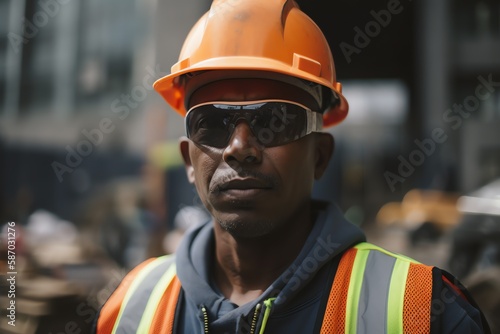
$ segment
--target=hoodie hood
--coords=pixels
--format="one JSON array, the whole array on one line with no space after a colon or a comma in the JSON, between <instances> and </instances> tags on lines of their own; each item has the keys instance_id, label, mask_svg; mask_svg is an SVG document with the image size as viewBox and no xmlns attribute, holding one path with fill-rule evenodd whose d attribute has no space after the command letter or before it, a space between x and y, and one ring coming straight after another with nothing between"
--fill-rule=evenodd
<instances>
[{"instance_id":1,"label":"hoodie hood","mask_svg":"<svg viewBox=\"0 0 500 334\"><path fill-rule=\"evenodd\" d=\"M236 332L244 326L264 326L271 311L283 313L298 294L304 295L303 290L324 266L348 248L360 242L365 241L364 233L356 226L347 221L339 209L333 203L320 209L315 223L300 253L290 266L271 285L260 297L253 301L240 306L235 305L225 298L211 282L211 276L210 267L213 262L214 248L214 232L213 223L209 222L188 231L178 248L176 254L177 275L181 282L185 299L184 308L184 327L191 327L192 333L199 332L198 327L208 323L211 333Z\"/></svg>"}]
</instances>

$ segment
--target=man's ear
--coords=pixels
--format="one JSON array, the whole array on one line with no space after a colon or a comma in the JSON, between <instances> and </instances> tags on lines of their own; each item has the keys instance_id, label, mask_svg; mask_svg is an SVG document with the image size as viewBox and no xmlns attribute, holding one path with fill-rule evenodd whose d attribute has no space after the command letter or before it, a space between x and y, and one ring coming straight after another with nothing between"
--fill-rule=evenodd
<instances>
[{"instance_id":1,"label":"man's ear","mask_svg":"<svg viewBox=\"0 0 500 334\"><path fill-rule=\"evenodd\" d=\"M194 169L191 162L191 158L189 153L189 149L190 141L187 137L183 136L179 139L179 141L180 151L183 159L186 170L187 177L189 182L193 184L195 180Z\"/></svg>"},{"instance_id":2,"label":"man's ear","mask_svg":"<svg viewBox=\"0 0 500 334\"><path fill-rule=\"evenodd\" d=\"M327 168L333 154L334 148L334 140L333 136L329 133L317 133L316 148L316 156L315 175L315 179L318 180L322 177Z\"/></svg>"}]
</instances>

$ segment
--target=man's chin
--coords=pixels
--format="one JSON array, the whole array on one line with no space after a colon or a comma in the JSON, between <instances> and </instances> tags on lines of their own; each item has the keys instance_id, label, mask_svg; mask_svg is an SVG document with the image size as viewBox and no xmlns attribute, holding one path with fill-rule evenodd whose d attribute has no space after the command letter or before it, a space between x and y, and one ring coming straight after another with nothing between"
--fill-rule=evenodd
<instances>
[{"instance_id":1,"label":"man's chin","mask_svg":"<svg viewBox=\"0 0 500 334\"><path fill-rule=\"evenodd\" d=\"M266 236L272 233L274 229L274 224L268 219L253 217L247 217L243 214L225 214L218 217L217 221L219 225L222 229L230 234L236 238L247 239L258 238Z\"/></svg>"}]
</instances>

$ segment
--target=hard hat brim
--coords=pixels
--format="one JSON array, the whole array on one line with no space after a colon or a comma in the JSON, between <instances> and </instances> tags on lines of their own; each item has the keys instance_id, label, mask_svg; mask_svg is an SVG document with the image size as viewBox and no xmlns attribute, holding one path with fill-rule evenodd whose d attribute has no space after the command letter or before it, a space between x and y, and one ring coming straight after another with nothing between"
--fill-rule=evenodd
<instances>
[{"instance_id":1,"label":"hard hat brim","mask_svg":"<svg viewBox=\"0 0 500 334\"><path fill-rule=\"evenodd\" d=\"M234 78L266 78L282 80L289 83L295 79L300 79L319 84L329 89L338 97L339 101L332 109L325 111L325 127L339 123L347 116L348 106L347 102L341 91L341 84L334 88L328 80L324 80L318 75L314 75L310 73L311 69L308 68L309 72L302 70L300 62L296 62L298 66L294 67L272 59L259 57L238 56L236 57L221 57L208 59L192 64L189 59L182 60L172 67L172 74L163 77L154 82L153 86L156 91L168 102L170 106L183 116L186 114L185 102L192 91L210 80ZM210 79L200 80L195 86L190 88L190 92L185 91L185 85L179 81L183 76L189 74L194 76L198 73L206 71L214 71L214 74L210 76Z\"/></svg>"}]
</instances>

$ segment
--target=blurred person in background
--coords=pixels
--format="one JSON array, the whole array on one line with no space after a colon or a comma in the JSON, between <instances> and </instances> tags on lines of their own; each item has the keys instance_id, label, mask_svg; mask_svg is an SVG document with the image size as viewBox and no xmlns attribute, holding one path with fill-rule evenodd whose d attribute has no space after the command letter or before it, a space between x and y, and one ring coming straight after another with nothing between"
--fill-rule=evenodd
<instances>
[{"instance_id":1,"label":"blurred person in background","mask_svg":"<svg viewBox=\"0 0 500 334\"><path fill-rule=\"evenodd\" d=\"M196 205L189 205L183 207L179 210L175 216L173 224L174 224L174 228L170 231L166 233L163 242L163 248L166 254L176 253L175 252L181 240L184 235L189 229L206 222L209 218L207 212L202 208Z\"/></svg>"},{"instance_id":2,"label":"blurred person in background","mask_svg":"<svg viewBox=\"0 0 500 334\"><path fill-rule=\"evenodd\" d=\"M108 183L95 190L94 194L84 201L79 209L77 224L81 226L85 250L90 255L97 258L108 257L118 268L122 268L128 271L146 259L160 253L156 244L155 236L165 234L157 217L150 209L146 198L148 189L140 178L121 178Z\"/></svg>"},{"instance_id":3,"label":"blurred person in background","mask_svg":"<svg viewBox=\"0 0 500 334\"><path fill-rule=\"evenodd\" d=\"M150 259L134 268L102 307L95 321L97 333L366 333L488 333L489 329L481 310L456 278L440 268L425 265L405 256L393 253L367 242L362 230L348 222L335 204L316 200L311 196L314 181L322 177L333 154L334 142L332 135L322 130L342 122L347 115L348 105L336 78L332 54L321 30L293 1L281 0L215 0L210 9L193 27L170 74L156 82L154 87L178 113L185 117L186 137L181 138L180 147L189 181L193 183L212 218L188 230L174 254Z\"/></svg>"}]
</instances>

